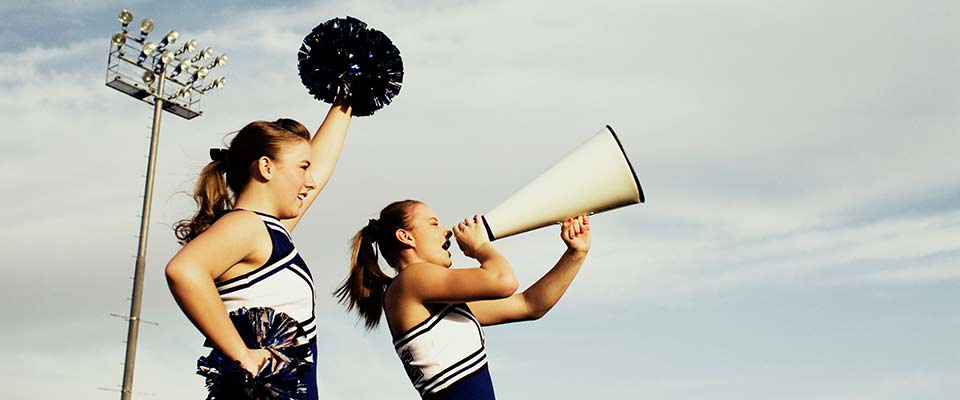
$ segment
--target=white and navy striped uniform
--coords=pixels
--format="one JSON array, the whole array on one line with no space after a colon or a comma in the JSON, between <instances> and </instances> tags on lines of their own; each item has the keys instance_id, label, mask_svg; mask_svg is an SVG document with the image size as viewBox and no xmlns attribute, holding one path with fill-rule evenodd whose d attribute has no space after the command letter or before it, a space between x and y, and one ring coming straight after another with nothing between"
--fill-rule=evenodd
<instances>
[{"instance_id":1,"label":"white and navy striped uniform","mask_svg":"<svg viewBox=\"0 0 960 400\"><path fill-rule=\"evenodd\" d=\"M227 311L231 312L243 307L269 307L286 314L297 321L312 342L316 336L315 309L315 289L311 273L291 241L291 235L277 218L265 214L255 213L263 220L271 239L273 251L263 266L247 273L227 280L216 282L216 287Z\"/></svg>"},{"instance_id":2,"label":"white and navy striped uniform","mask_svg":"<svg viewBox=\"0 0 960 400\"><path fill-rule=\"evenodd\" d=\"M487 370L487 359L484 345L485 337L481 326L468 307L464 304L447 304L424 321L396 337L394 346L415 388L425 397L466 382L475 385L488 387L492 393L492 387ZM486 374L484 379L464 379L478 372ZM457 388L468 392L475 391L470 388Z\"/></svg>"}]
</instances>

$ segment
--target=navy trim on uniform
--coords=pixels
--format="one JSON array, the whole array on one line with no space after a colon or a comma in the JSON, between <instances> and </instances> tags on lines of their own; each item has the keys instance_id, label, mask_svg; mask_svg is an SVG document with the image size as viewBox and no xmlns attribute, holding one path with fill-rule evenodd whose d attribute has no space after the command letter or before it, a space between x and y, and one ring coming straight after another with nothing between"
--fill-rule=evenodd
<instances>
[{"instance_id":1,"label":"navy trim on uniform","mask_svg":"<svg viewBox=\"0 0 960 400\"><path fill-rule=\"evenodd\" d=\"M304 334L310 337L311 334L317 330L316 326L314 326L312 327L304 330ZM316 336L311 337L314 338L316 338Z\"/></svg>"},{"instance_id":2,"label":"navy trim on uniform","mask_svg":"<svg viewBox=\"0 0 960 400\"><path fill-rule=\"evenodd\" d=\"M280 263L280 265L273 269L256 278L243 283L236 286L224 289L218 289L219 294L226 294L245 288L249 287L285 269L288 269L285 262ZM219 284L216 286L224 286L228 283L224 283L223 284Z\"/></svg>"},{"instance_id":3,"label":"navy trim on uniform","mask_svg":"<svg viewBox=\"0 0 960 400\"><path fill-rule=\"evenodd\" d=\"M269 267L278 264L283 264L293 260L298 254L295 248L291 248L291 251L283 256L275 260L269 260L259 267L251 271L223 281L215 282L216 287L220 287L242 280L262 271L265 267ZM275 273L276 270L269 272L269 274Z\"/></svg>"},{"instance_id":4,"label":"navy trim on uniform","mask_svg":"<svg viewBox=\"0 0 960 400\"><path fill-rule=\"evenodd\" d=\"M494 400L495 396L488 366L485 365L465 376L461 379L447 387L436 392L422 394L423 400Z\"/></svg>"},{"instance_id":5,"label":"navy trim on uniform","mask_svg":"<svg viewBox=\"0 0 960 400\"><path fill-rule=\"evenodd\" d=\"M302 279L307 283L308 283L315 297L315 290L313 280L308 276L308 272L304 271L299 265L291 263L290 267L291 271L295 273Z\"/></svg>"},{"instance_id":6,"label":"navy trim on uniform","mask_svg":"<svg viewBox=\"0 0 960 400\"><path fill-rule=\"evenodd\" d=\"M485 354L481 357L467 366L462 368L458 368L464 364L473 359L484 352L485 348L481 345L480 349L440 372L430 379L422 383L422 386L426 392L428 386L438 386L451 378L456 376L459 373L477 364L486 360L486 356ZM449 373L456 368L458 370L453 373ZM442 378L442 381L438 382L436 381Z\"/></svg>"},{"instance_id":7,"label":"navy trim on uniform","mask_svg":"<svg viewBox=\"0 0 960 400\"><path fill-rule=\"evenodd\" d=\"M407 330L400 337L403 339L399 339L394 344L396 349L397 348L401 347L415 338L429 331L446 315L450 312L453 307L452 305L448 305L438 313L431 316L422 322ZM417 332L408 337L403 337L410 334L424 325L429 323L429 326L419 332Z\"/></svg>"},{"instance_id":8,"label":"navy trim on uniform","mask_svg":"<svg viewBox=\"0 0 960 400\"><path fill-rule=\"evenodd\" d=\"M299 322L300 325L307 325L314 321L315 320L315 316L313 316L308 319L302 322Z\"/></svg>"},{"instance_id":9,"label":"navy trim on uniform","mask_svg":"<svg viewBox=\"0 0 960 400\"><path fill-rule=\"evenodd\" d=\"M461 373L472 368L477 365L481 363L486 364L486 354L484 356L467 366L461 369L455 373L450 375L441 381L437 382L434 387L440 386L444 384L448 381L452 379L457 379L455 383L463 381L464 376L460 376Z\"/></svg>"}]
</instances>

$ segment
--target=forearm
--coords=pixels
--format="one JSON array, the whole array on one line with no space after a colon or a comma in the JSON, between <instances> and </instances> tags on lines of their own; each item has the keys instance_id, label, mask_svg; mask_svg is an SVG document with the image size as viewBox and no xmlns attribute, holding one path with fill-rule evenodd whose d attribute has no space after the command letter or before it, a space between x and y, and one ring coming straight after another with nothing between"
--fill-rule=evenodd
<instances>
[{"instance_id":1,"label":"forearm","mask_svg":"<svg viewBox=\"0 0 960 400\"><path fill-rule=\"evenodd\" d=\"M531 319L539 318L546 314L559 300L563 296L567 289L578 273L586 257L587 252L567 249L563 255L552 269L526 290L521 295L529 311Z\"/></svg>"},{"instance_id":2,"label":"forearm","mask_svg":"<svg viewBox=\"0 0 960 400\"><path fill-rule=\"evenodd\" d=\"M338 100L330 108L323 122L311 140L312 157L312 172L318 188L322 188L331 176L342 149L351 119L351 107Z\"/></svg>"},{"instance_id":3,"label":"forearm","mask_svg":"<svg viewBox=\"0 0 960 400\"><path fill-rule=\"evenodd\" d=\"M212 279L202 274L194 274L177 271L171 272L168 267L167 280L172 294L180 307L188 318L213 345L225 354L228 358L243 362L248 355L248 349L229 318L223 303L218 294Z\"/></svg>"}]
</instances>

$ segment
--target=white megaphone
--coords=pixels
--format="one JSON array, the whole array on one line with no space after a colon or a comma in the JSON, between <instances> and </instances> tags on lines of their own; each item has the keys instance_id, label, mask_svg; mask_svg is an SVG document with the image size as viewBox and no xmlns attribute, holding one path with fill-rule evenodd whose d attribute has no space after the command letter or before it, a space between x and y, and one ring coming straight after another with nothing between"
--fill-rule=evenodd
<instances>
[{"instance_id":1,"label":"white megaphone","mask_svg":"<svg viewBox=\"0 0 960 400\"><path fill-rule=\"evenodd\" d=\"M576 215L597 213L645 201L641 186L621 144L611 127L607 125L602 130L539 176L504 201L482 217L490 241L548 226Z\"/></svg>"}]
</instances>

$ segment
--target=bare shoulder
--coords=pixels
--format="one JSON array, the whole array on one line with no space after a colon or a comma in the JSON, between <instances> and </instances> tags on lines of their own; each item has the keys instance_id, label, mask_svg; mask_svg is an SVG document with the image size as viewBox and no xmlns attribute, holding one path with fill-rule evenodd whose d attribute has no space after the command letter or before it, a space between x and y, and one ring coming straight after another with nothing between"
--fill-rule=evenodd
<instances>
[{"instance_id":1,"label":"bare shoulder","mask_svg":"<svg viewBox=\"0 0 960 400\"><path fill-rule=\"evenodd\" d=\"M228 212L218 219L215 224L254 224L252 223L262 224L262 219L257 213L247 210L238 210L234 211Z\"/></svg>"},{"instance_id":2,"label":"bare shoulder","mask_svg":"<svg viewBox=\"0 0 960 400\"><path fill-rule=\"evenodd\" d=\"M448 268L434 264L425 262L408 265L404 270L399 273L395 279L396 283L401 287L408 287L412 285L416 285L426 279L430 279L437 276L439 274L443 274L449 271Z\"/></svg>"},{"instance_id":3,"label":"bare shoulder","mask_svg":"<svg viewBox=\"0 0 960 400\"><path fill-rule=\"evenodd\" d=\"M265 231L262 219L254 212L243 210L239 210L225 214L210 226L204 234L210 233L215 236L221 236L230 240L249 240L254 232Z\"/></svg>"},{"instance_id":4,"label":"bare shoulder","mask_svg":"<svg viewBox=\"0 0 960 400\"><path fill-rule=\"evenodd\" d=\"M192 242L201 242L205 249L209 250L216 249L215 251L204 251L211 257L215 257L219 266L215 271L216 280L228 279L251 271L259 267L268 260L272 249L272 244L269 233L259 215L251 211L243 210L237 210L224 215Z\"/></svg>"},{"instance_id":5,"label":"bare shoulder","mask_svg":"<svg viewBox=\"0 0 960 400\"><path fill-rule=\"evenodd\" d=\"M251 254L262 252L264 245L269 252L270 242L269 234L266 230L264 224L258 215L250 211L240 210L228 213L217 220L204 232L184 247L192 247L208 249L216 248L218 253L229 253L233 255L241 254L240 259L247 259Z\"/></svg>"},{"instance_id":6,"label":"bare shoulder","mask_svg":"<svg viewBox=\"0 0 960 400\"><path fill-rule=\"evenodd\" d=\"M386 295L388 301L397 301L415 294L420 286L428 284L436 279L437 274L441 274L446 268L433 264L424 262L410 265L406 267L395 276L388 288Z\"/></svg>"},{"instance_id":7,"label":"bare shoulder","mask_svg":"<svg viewBox=\"0 0 960 400\"><path fill-rule=\"evenodd\" d=\"M180 266L173 269L199 269L207 271L213 279L226 279L258 267L269 258L272 247L269 235L259 217L255 213L247 211L236 211L224 215L201 234L186 244L171 261L170 265Z\"/></svg>"},{"instance_id":8,"label":"bare shoulder","mask_svg":"<svg viewBox=\"0 0 960 400\"><path fill-rule=\"evenodd\" d=\"M417 295L417 282L419 275L434 268L443 268L432 264L410 265L396 275L388 287L384 299L384 308L392 334L406 331L430 316L430 312Z\"/></svg>"}]
</instances>

